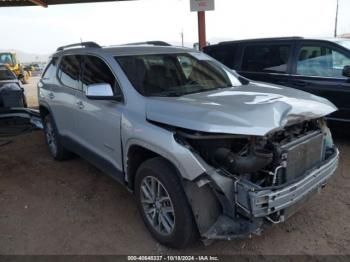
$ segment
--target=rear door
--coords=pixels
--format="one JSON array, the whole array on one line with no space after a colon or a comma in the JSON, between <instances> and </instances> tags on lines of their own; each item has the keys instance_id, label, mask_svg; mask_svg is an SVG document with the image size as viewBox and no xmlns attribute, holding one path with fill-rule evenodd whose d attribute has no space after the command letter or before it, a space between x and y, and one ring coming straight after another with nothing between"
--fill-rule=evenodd
<instances>
[{"instance_id":1,"label":"rear door","mask_svg":"<svg viewBox=\"0 0 350 262\"><path fill-rule=\"evenodd\" d=\"M249 79L281 85L288 85L289 81L289 75L292 55L293 42L262 42L260 43L247 43L241 44L241 56L239 59L238 73Z\"/></svg>"},{"instance_id":2,"label":"rear door","mask_svg":"<svg viewBox=\"0 0 350 262\"><path fill-rule=\"evenodd\" d=\"M80 76L81 56L77 55L66 55L60 59L56 76L50 83L50 87L47 93L47 100L60 135L73 139L77 136L76 132L75 117L75 95L81 84L80 81ZM44 76L43 81L49 81ZM56 68L53 68L54 72L56 72Z\"/></svg>"},{"instance_id":3,"label":"rear door","mask_svg":"<svg viewBox=\"0 0 350 262\"><path fill-rule=\"evenodd\" d=\"M344 65L350 65L350 52L340 47L333 43L325 41L301 41L297 46L295 60L293 64L292 73L290 81L292 87L303 90L322 97L326 98L335 104L340 110L330 115L331 119L346 121L350 121L350 79L341 75Z\"/></svg>"},{"instance_id":4,"label":"rear door","mask_svg":"<svg viewBox=\"0 0 350 262\"><path fill-rule=\"evenodd\" d=\"M122 111L124 106L123 102L108 100L96 100L88 99L85 94L86 86L93 84L109 83L114 90L114 95L121 95L121 90L115 76L105 60L99 57L92 55L84 55L84 60L82 72L82 89L77 92L75 104L76 116L76 123L78 127L79 138L78 139L79 144L83 146L84 150L83 155L107 173L114 176L119 180L123 179L122 172L121 130L121 123Z\"/></svg>"}]
</instances>

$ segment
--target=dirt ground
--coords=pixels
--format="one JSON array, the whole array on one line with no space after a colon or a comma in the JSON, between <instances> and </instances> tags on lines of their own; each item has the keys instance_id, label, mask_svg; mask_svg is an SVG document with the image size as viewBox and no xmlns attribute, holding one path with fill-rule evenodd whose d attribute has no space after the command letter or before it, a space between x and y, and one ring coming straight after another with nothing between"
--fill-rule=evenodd
<instances>
[{"instance_id":1,"label":"dirt ground","mask_svg":"<svg viewBox=\"0 0 350 262\"><path fill-rule=\"evenodd\" d=\"M119 184L78 157L68 161L60 162L54 161L49 155L41 131L34 132L14 137L12 143L0 148L0 254L185 254L279 254L350 254L350 177L349 173L350 163L350 139L343 136L336 136L336 142L341 152L339 169L321 194L314 196L298 213L284 223L272 227L265 231L261 237L255 236L251 239L216 242L206 248L199 242L187 249L179 251L166 249L153 240L145 228L137 211L133 196ZM25 86L30 106L35 106L35 85Z\"/></svg>"},{"instance_id":2,"label":"dirt ground","mask_svg":"<svg viewBox=\"0 0 350 262\"><path fill-rule=\"evenodd\" d=\"M28 107L36 108L38 106L37 91L37 82L39 81L40 77L38 76L34 76L30 78L30 83L22 86L24 87L28 105Z\"/></svg>"}]
</instances>

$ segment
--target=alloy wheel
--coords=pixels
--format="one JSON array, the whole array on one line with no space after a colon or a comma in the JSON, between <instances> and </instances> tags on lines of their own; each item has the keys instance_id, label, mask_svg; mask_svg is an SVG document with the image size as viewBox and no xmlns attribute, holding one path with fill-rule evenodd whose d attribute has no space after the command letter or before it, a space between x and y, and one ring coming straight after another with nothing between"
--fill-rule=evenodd
<instances>
[{"instance_id":1,"label":"alloy wheel","mask_svg":"<svg viewBox=\"0 0 350 262\"><path fill-rule=\"evenodd\" d=\"M170 197L167 191L161 182L156 178L152 176L148 176L142 179L140 190L141 200L142 207L147 219L152 227L159 233L163 235L169 235L173 232L175 225L175 214L172 202Z\"/></svg>"}]
</instances>

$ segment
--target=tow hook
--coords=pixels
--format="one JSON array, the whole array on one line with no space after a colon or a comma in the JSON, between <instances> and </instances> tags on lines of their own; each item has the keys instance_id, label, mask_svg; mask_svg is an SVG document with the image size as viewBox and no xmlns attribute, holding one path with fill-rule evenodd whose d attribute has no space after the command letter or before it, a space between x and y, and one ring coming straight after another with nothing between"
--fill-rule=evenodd
<instances>
[{"instance_id":1,"label":"tow hook","mask_svg":"<svg viewBox=\"0 0 350 262\"><path fill-rule=\"evenodd\" d=\"M318 188L317 192L319 193L323 192L321 191L325 189L327 184L325 183L320 186Z\"/></svg>"},{"instance_id":2,"label":"tow hook","mask_svg":"<svg viewBox=\"0 0 350 262\"><path fill-rule=\"evenodd\" d=\"M268 216L265 217L267 220L274 224L277 224L282 223L286 220L285 219L284 215L280 215L278 220L275 220L271 218Z\"/></svg>"}]
</instances>

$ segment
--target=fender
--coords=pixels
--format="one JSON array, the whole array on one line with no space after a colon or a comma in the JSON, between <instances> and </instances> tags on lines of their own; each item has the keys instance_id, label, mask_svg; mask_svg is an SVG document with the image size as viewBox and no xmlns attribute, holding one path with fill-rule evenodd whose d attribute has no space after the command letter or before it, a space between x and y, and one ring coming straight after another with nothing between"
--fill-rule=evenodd
<instances>
[{"instance_id":1,"label":"fender","mask_svg":"<svg viewBox=\"0 0 350 262\"><path fill-rule=\"evenodd\" d=\"M126 142L123 159L123 164L125 168L127 165L127 155L130 148L132 146L136 145L142 147L151 151L163 157L169 161L180 173L181 177L186 177L186 172L179 162L174 158L173 158L171 154L157 146L143 140L139 139L131 138ZM126 181L129 181L127 171L125 170Z\"/></svg>"}]
</instances>

